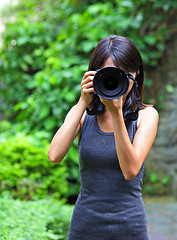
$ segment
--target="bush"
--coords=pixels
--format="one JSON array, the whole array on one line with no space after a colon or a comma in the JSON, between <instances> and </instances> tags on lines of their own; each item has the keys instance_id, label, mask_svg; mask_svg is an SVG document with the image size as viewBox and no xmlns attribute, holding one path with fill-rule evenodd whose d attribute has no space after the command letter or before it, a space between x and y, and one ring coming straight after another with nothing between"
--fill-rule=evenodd
<instances>
[{"instance_id":1,"label":"bush","mask_svg":"<svg viewBox=\"0 0 177 240\"><path fill-rule=\"evenodd\" d=\"M0 111L5 119L10 119L14 124L17 131L29 134L33 131L44 131L48 133L48 141L53 135L63 122L65 116L68 111L76 102L80 94L80 83L83 73L87 70L90 57L93 50L99 40L111 34L119 34L129 38L137 45L142 55L145 65L148 66L148 71L156 67L166 48L166 42L172 35L176 26L176 15L177 3L173 0L163 1L118 0L107 1L71 0L37 0L28 0L24 1L20 1L9 10L9 7L4 14L5 30L2 36L3 43L0 49L0 64L1 68L0 77L0 103ZM78 193L79 184L77 156L74 144L66 158L67 169L70 175L69 180L73 185L74 188L70 188L68 195ZM146 90L149 87L149 93L154 86L151 79L145 79ZM145 95L145 102L151 103L151 100ZM31 182L22 182L22 185L32 185ZM3 187L11 187L6 183ZM157 93L154 99L159 98ZM173 90L168 87L168 92ZM37 179L37 172L34 178ZM5 16L12 16L8 18Z\"/></svg>"},{"instance_id":2,"label":"bush","mask_svg":"<svg viewBox=\"0 0 177 240\"><path fill-rule=\"evenodd\" d=\"M145 172L143 182L143 194L147 196L153 196L172 195L172 189L170 186L172 182L172 178L165 174L163 170L156 169L156 166L153 173L151 168L151 171L149 172L145 167Z\"/></svg>"},{"instance_id":3,"label":"bush","mask_svg":"<svg viewBox=\"0 0 177 240\"><path fill-rule=\"evenodd\" d=\"M0 217L1 221L0 230L0 239L3 240L62 240L66 240L68 233L73 207L68 205L64 205L60 202L49 199L48 200L28 201L27 202L18 200L14 200L8 197L0 197Z\"/></svg>"},{"instance_id":4,"label":"bush","mask_svg":"<svg viewBox=\"0 0 177 240\"><path fill-rule=\"evenodd\" d=\"M75 203L75 201L79 193L80 189L80 183L79 166L79 160L77 146L77 140L75 140L65 158L63 161L65 161L67 167L68 177L67 179L70 187L69 187L68 191L65 195L70 203Z\"/></svg>"},{"instance_id":5,"label":"bush","mask_svg":"<svg viewBox=\"0 0 177 240\"><path fill-rule=\"evenodd\" d=\"M48 195L51 195L56 198L59 198L65 195L68 190L67 175L66 166L64 162L59 165L55 165L48 160L47 155L49 144L41 141L39 147L39 139L37 142L37 138L30 136L17 135L0 143L0 192L10 191L13 197L23 199L33 199L44 198Z\"/></svg>"}]
</instances>

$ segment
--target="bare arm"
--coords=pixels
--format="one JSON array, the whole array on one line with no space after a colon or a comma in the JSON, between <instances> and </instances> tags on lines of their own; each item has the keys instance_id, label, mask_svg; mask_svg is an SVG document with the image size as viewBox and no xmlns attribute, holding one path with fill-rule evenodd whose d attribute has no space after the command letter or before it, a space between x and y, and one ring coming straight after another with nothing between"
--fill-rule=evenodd
<instances>
[{"instance_id":1,"label":"bare arm","mask_svg":"<svg viewBox=\"0 0 177 240\"><path fill-rule=\"evenodd\" d=\"M124 175L125 179L130 180L134 178L138 173L140 169L150 150L156 135L157 129L158 117L157 113L155 109L151 108L151 109L140 110L144 112L140 118L142 118L141 119L136 133L132 144L131 144L124 122L123 117L119 114L116 115L118 116L113 116L112 119L114 131L116 146L116 148L121 169Z\"/></svg>"},{"instance_id":2,"label":"bare arm","mask_svg":"<svg viewBox=\"0 0 177 240\"><path fill-rule=\"evenodd\" d=\"M60 128L56 133L52 140L48 153L48 157L50 161L54 163L58 163L62 161L69 149L72 143L78 134L80 130L80 122L86 108L86 107L85 103L80 100L77 105L76 105L71 109L67 115L63 124Z\"/></svg>"},{"instance_id":3,"label":"bare arm","mask_svg":"<svg viewBox=\"0 0 177 240\"><path fill-rule=\"evenodd\" d=\"M63 124L53 137L51 144L49 148L48 155L49 160L54 163L58 163L62 161L69 149L72 143L78 134L81 129L81 123L83 122L84 114L85 111L87 106L88 106L92 99L90 93L94 91L92 85L93 87L93 74L96 73L91 71L86 73L85 73L81 83L81 96L79 102L71 109L67 115Z\"/></svg>"},{"instance_id":4,"label":"bare arm","mask_svg":"<svg viewBox=\"0 0 177 240\"><path fill-rule=\"evenodd\" d=\"M130 180L134 178L138 173L142 165L150 150L154 140L157 132L158 118L158 114L156 110L152 107L148 107L140 111L138 122L138 127L132 144L129 138L127 130L125 125L122 111L122 107L120 108L116 106L112 107L113 105L112 103L107 104L104 99L104 103L108 106L110 112L111 112L113 128L115 138L116 148L117 153L121 170L126 180ZM121 101L120 99L115 101Z\"/></svg>"}]
</instances>

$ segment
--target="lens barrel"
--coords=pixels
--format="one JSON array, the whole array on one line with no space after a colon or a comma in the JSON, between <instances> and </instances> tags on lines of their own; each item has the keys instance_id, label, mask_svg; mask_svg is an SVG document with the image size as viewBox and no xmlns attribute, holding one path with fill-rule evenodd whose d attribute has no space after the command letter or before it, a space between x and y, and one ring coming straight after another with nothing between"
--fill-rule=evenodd
<instances>
[{"instance_id":1,"label":"lens barrel","mask_svg":"<svg viewBox=\"0 0 177 240\"><path fill-rule=\"evenodd\" d=\"M127 92L129 85L129 80L127 76L124 71L116 67L109 66L98 70L94 77L93 82L93 86L96 93L101 97L107 99L114 99L119 98Z\"/></svg>"}]
</instances>

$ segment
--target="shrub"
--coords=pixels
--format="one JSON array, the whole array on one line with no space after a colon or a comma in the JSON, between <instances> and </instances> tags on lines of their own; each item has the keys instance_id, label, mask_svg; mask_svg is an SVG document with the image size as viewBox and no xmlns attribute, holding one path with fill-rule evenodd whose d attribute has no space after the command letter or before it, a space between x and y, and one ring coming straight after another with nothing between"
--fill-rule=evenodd
<instances>
[{"instance_id":1,"label":"shrub","mask_svg":"<svg viewBox=\"0 0 177 240\"><path fill-rule=\"evenodd\" d=\"M69 187L68 191L65 196L67 197L68 201L68 202L72 203L76 203L75 202L80 190L80 183L79 166L79 160L77 146L77 140L75 140L66 156L64 160L67 167L68 177L67 179L70 187Z\"/></svg>"},{"instance_id":2,"label":"shrub","mask_svg":"<svg viewBox=\"0 0 177 240\"><path fill-rule=\"evenodd\" d=\"M158 196L167 195L171 195L172 193L172 189L170 186L172 182L172 177L169 176L165 174L163 170L160 170L155 167L153 173L151 168L150 172L145 167L145 172L143 182L143 194L148 196L155 196L160 195Z\"/></svg>"},{"instance_id":3,"label":"shrub","mask_svg":"<svg viewBox=\"0 0 177 240\"><path fill-rule=\"evenodd\" d=\"M105 1L73 0L44 0L46 1L27 0L25 1L19 1L9 11L9 6L4 14L5 30L2 36L3 45L0 48L0 63L1 67L0 78L0 100L3 104L0 105L0 111L4 118L9 119L15 123L17 131L24 131L29 134L32 130L50 132L47 139L50 139L57 129L62 124L67 112L76 102L80 94L80 82L84 72L87 70L91 53L99 40L111 34L118 34L123 35L131 39L138 47L141 53L146 66L149 66L148 71L156 67L166 48L166 41L174 34L177 5L174 0L150 1L130 0L126 1L122 0ZM66 158L69 172L69 181L73 183L74 188L70 188L70 193L76 194L79 186L78 169L78 162L75 161L76 155L69 154ZM154 86L151 79L145 79L146 89L146 93L148 88L150 93ZM145 102L152 103L149 98L145 93ZM173 92L172 87L167 86L167 92ZM154 91L156 93L153 99L160 99L159 94ZM70 150L75 154L76 150L73 145ZM21 185L30 185L26 182ZM5 16L12 16L8 18Z\"/></svg>"},{"instance_id":4,"label":"shrub","mask_svg":"<svg viewBox=\"0 0 177 240\"><path fill-rule=\"evenodd\" d=\"M58 201L50 200L52 199L45 200L29 201L25 201L15 200L8 197L0 197L0 217L1 221L0 226L0 239L3 240L62 240L66 240L68 233L73 207L68 205L65 205Z\"/></svg>"},{"instance_id":5,"label":"shrub","mask_svg":"<svg viewBox=\"0 0 177 240\"><path fill-rule=\"evenodd\" d=\"M48 143L41 142L39 147L37 141L35 137L18 135L0 143L0 192L6 191L10 191L15 198L25 199L29 199L44 198L48 195L52 195L56 198L62 197L68 190L67 178L67 174L66 167L64 162L59 165L56 165L50 162L47 157Z\"/></svg>"}]
</instances>

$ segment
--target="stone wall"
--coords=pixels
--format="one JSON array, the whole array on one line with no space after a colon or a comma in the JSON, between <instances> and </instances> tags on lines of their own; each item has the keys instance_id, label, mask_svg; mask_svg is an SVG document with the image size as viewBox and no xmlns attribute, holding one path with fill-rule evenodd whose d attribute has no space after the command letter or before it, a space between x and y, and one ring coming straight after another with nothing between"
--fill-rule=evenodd
<instances>
[{"instance_id":1,"label":"stone wall","mask_svg":"<svg viewBox=\"0 0 177 240\"><path fill-rule=\"evenodd\" d=\"M165 52L164 56L160 62L159 67L155 68L155 72L151 72L151 77L156 83L156 87L155 91L164 94L165 98L162 103L164 109L159 112L160 117L159 122L158 133L152 148L146 162L147 167L147 171L153 171L151 170L161 171L165 174L171 176L174 180L177 174L177 34L175 34L168 43L166 52ZM173 90L170 94L166 90L167 83L173 86ZM175 179L174 183L177 187L177 183ZM160 81L157 80L160 78ZM161 83L159 86L159 82Z\"/></svg>"}]
</instances>

